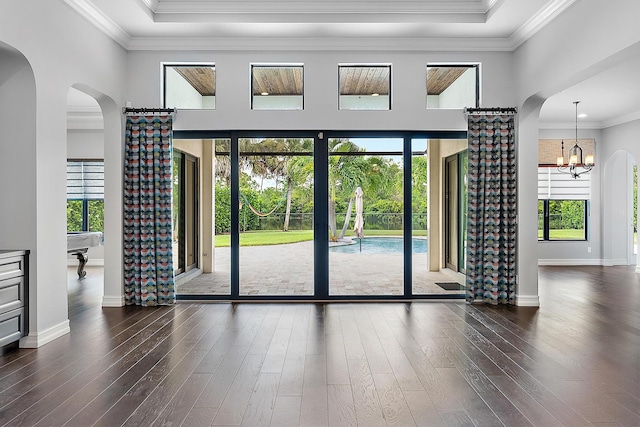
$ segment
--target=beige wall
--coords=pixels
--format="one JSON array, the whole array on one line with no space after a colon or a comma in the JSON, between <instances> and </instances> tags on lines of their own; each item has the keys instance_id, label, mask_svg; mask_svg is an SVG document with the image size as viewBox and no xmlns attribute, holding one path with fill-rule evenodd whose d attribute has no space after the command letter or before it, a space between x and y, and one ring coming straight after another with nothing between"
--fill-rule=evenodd
<instances>
[{"instance_id":1,"label":"beige wall","mask_svg":"<svg viewBox=\"0 0 640 427\"><path fill-rule=\"evenodd\" d=\"M428 211L429 219L428 218L429 229L428 233L429 271L438 271L444 268L444 239L442 238L444 231L444 202L443 198L444 190L444 162L447 157L467 149L468 144L467 140L429 140L428 150L429 156L429 170L428 174L429 180Z\"/></svg>"},{"instance_id":2,"label":"beige wall","mask_svg":"<svg viewBox=\"0 0 640 427\"><path fill-rule=\"evenodd\" d=\"M191 155L198 159L198 177L199 181L198 202L199 232L198 236L199 248L198 266L204 272L212 272L214 263L213 256L213 188L212 143L208 140L199 140L195 139L185 140L176 140L172 141L174 149L178 150Z\"/></svg>"}]
</instances>

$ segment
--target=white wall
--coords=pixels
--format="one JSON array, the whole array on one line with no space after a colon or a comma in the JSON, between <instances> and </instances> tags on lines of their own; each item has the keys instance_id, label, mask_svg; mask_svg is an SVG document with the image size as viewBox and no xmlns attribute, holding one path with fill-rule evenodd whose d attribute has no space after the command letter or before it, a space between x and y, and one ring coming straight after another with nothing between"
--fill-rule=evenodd
<instances>
[{"instance_id":1,"label":"white wall","mask_svg":"<svg viewBox=\"0 0 640 427\"><path fill-rule=\"evenodd\" d=\"M574 3L550 23L521 45L514 53L514 72L517 103L519 108L517 145L518 169L518 261L519 281L518 294L530 305L537 305L538 272L537 265L527 261L538 257L536 179L537 165L529 160L537 158L539 131L539 113L543 103L549 97L631 57L640 55L640 28L637 24L637 18L640 14L640 2L623 1L619 0L608 2L605 8L599 0L582 0Z\"/></svg>"},{"instance_id":2,"label":"white wall","mask_svg":"<svg viewBox=\"0 0 640 427\"><path fill-rule=\"evenodd\" d=\"M9 108L22 113L13 115L9 129L13 129L14 137L9 150L17 161L3 165L4 174L24 178L27 200L21 201L21 215L13 221L0 221L0 235L12 234L16 230L31 230L7 243L13 246L21 246L31 250L29 311L29 336L21 341L22 346L37 347L62 335L69 331L66 282L66 182L67 98L71 85L96 97L103 111L105 122L105 154L107 189L105 204L105 232L114 236L105 245L105 297L109 296L118 301L122 301L122 200L122 116L117 107L123 105L125 51L119 46L62 2L3 2L0 18L0 41L18 50L32 66L36 90L35 97L24 97L31 102L21 109L21 104L9 104ZM1 195L12 191L7 183L1 183L0 190Z\"/></svg>"},{"instance_id":3,"label":"white wall","mask_svg":"<svg viewBox=\"0 0 640 427\"><path fill-rule=\"evenodd\" d=\"M135 106L158 107L160 100L160 67L162 62L216 62L216 111L180 111L175 120L175 129L267 130L271 129L314 130L326 129L343 130L422 130L427 129L466 130L466 121L461 110L427 110L425 106L425 72L427 62L478 62L483 64L483 92L486 105L515 105L511 59L511 53L467 52L446 53L442 52L334 52L328 51L294 52L284 51L254 52L250 51L234 52L223 51L217 52L161 52L129 52L127 65L129 78L127 98ZM303 63L305 68L304 111L250 111L250 64L256 62ZM360 111L338 110L338 63L392 63L392 111Z\"/></svg>"}]
</instances>

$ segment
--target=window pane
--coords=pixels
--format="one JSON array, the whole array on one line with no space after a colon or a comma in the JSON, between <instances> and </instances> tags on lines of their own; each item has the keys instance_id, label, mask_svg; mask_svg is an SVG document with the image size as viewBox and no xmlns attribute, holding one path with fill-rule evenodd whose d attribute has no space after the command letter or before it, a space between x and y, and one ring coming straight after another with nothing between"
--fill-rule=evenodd
<instances>
[{"instance_id":1,"label":"window pane","mask_svg":"<svg viewBox=\"0 0 640 427\"><path fill-rule=\"evenodd\" d=\"M329 188L329 295L402 295L404 291L404 205L403 180L404 176L403 151L403 140L399 138L337 138L329 140L328 184ZM426 240L420 235L413 243L421 248L420 252L426 252ZM360 212L362 216L362 237L356 235L355 224Z\"/></svg>"},{"instance_id":2,"label":"window pane","mask_svg":"<svg viewBox=\"0 0 640 427\"><path fill-rule=\"evenodd\" d=\"M585 200L549 200L549 236L550 240L585 240Z\"/></svg>"},{"instance_id":3,"label":"window pane","mask_svg":"<svg viewBox=\"0 0 640 427\"><path fill-rule=\"evenodd\" d=\"M434 109L460 109L466 107L477 107L479 98L478 93L478 66L440 66L427 66L426 87L427 85L427 108Z\"/></svg>"},{"instance_id":4,"label":"window pane","mask_svg":"<svg viewBox=\"0 0 640 427\"><path fill-rule=\"evenodd\" d=\"M104 200L88 200L88 231L92 232L97 231L104 232Z\"/></svg>"},{"instance_id":5,"label":"window pane","mask_svg":"<svg viewBox=\"0 0 640 427\"><path fill-rule=\"evenodd\" d=\"M195 109L215 109L216 76L215 71L215 67L211 65L180 65L168 66L167 64L164 68L164 106L168 108Z\"/></svg>"},{"instance_id":6,"label":"window pane","mask_svg":"<svg viewBox=\"0 0 640 427\"><path fill-rule=\"evenodd\" d=\"M544 237L544 200L538 200L538 239L543 241Z\"/></svg>"},{"instance_id":7,"label":"window pane","mask_svg":"<svg viewBox=\"0 0 640 427\"><path fill-rule=\"evenodd\" d=\"M67 200L67 232L78 232L83 231L82 220L82 200Z\"/></svg>"},{"instance_id":8,"label":"window pane","mask_svg":"<svg viewBox=\"0 0 640 427\"><path fill-rule=\"evenodd\" d=\"M313 140L302 138L241 138L239 142L239 189L240 193L239 220L240 235L239 266L240 295L303 295L312 296L314 292L313 274L314 252L313 238L314 176Z\"/></svg>"},{"instance_id":9,"label":"window pane","mask_svg":"<svg viewBox=\"0 0 640 427\"><path fill-rule=\"evenodd\" d=\"M252 65L252 109L257 110L303 110L303 66L299 65L294 66L288 65L268 66L256 65Z\"/></svg>"},{"instance_id":10,"label":"window pane","mask_svg":"<svg viewBox=\"0 0 640 427\"><path fill-rule=\"evenodd\" d=\"M375 66L355 65L351 66L341 65L339 68L339 110L391 110L390 97L390 85L391 65L385 65Z\"/></svg>"}]
</instances>

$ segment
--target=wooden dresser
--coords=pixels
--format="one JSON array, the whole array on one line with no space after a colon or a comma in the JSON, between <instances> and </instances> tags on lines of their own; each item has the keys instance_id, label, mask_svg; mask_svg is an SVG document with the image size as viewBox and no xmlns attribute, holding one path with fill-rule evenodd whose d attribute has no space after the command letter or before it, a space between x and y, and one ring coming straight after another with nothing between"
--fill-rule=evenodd
<instances>
[{"instance_id":1,"label":"wooden dresser","mask_svg":"<svg viewBox=\"0 0 640 427\"><path fill-rule=\"evenodd\" d=\"M28 259L29 251L21 250L0 250L0 353L16 348L21 337L26 336L28 325L27 321L28 281Z\"/></svg>"}]
</instances>

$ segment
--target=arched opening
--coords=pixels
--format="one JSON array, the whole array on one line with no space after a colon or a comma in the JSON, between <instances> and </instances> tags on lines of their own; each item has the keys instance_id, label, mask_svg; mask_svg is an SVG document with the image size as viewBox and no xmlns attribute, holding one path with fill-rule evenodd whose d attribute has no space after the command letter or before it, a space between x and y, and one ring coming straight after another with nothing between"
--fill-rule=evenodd
<instances>
[{"instance_id":1,"label":"arched opening","mask_svg":"<svg viewBox=\"0 0 640 427\"><path fill-rule=\"evenodd\" d=\"M95 124L102 119L102 151L104 163L104 236L108 237L104 240L103 252L104 275L103 282L102 307L119 307L124 305L123 289L122 250L122 186L123 166L122 117L121 111L114 99L87 85L78 83L71 87L84 95L85 102L91 103L93 110L85 111L88 117L84 117L85 127L100 127ZM89 125L85 122L93 123L93 125ZM85 97L93 98L92 101Z\"/></svg>"},{"instance_id":2,"label":"arched opening","mask_svg":"<svg viewBox=\"0 0 640 427\"><path fill-rule=\"evenodd\" d=\"M98 304L103 295L104 279L104 144L104 121L102 109L94 97L72 86L68 91L67 102L67 234L67 288L69 293Z\"/></svg>"},{"instance_id":3,"label":"arched opening","mask_svg":"<svg viewBox=\"0 0 640 427\"><path fill-rule=\"evenodd\" d=\"M37 257L36 246L36 120L36 91L34 74L31 65L22 53L10 46L0 42L0 128L3 136L0 140L0 198L3 202L0 211L0 240L3 249L20 250L30 250L31 261ZM25 329L36 330L38 314L35 263L31 262L29 266L29 278L28 301L23 301L24 313L30 312L28 318L19 320Z\"/></svg>"}]
</instances>

